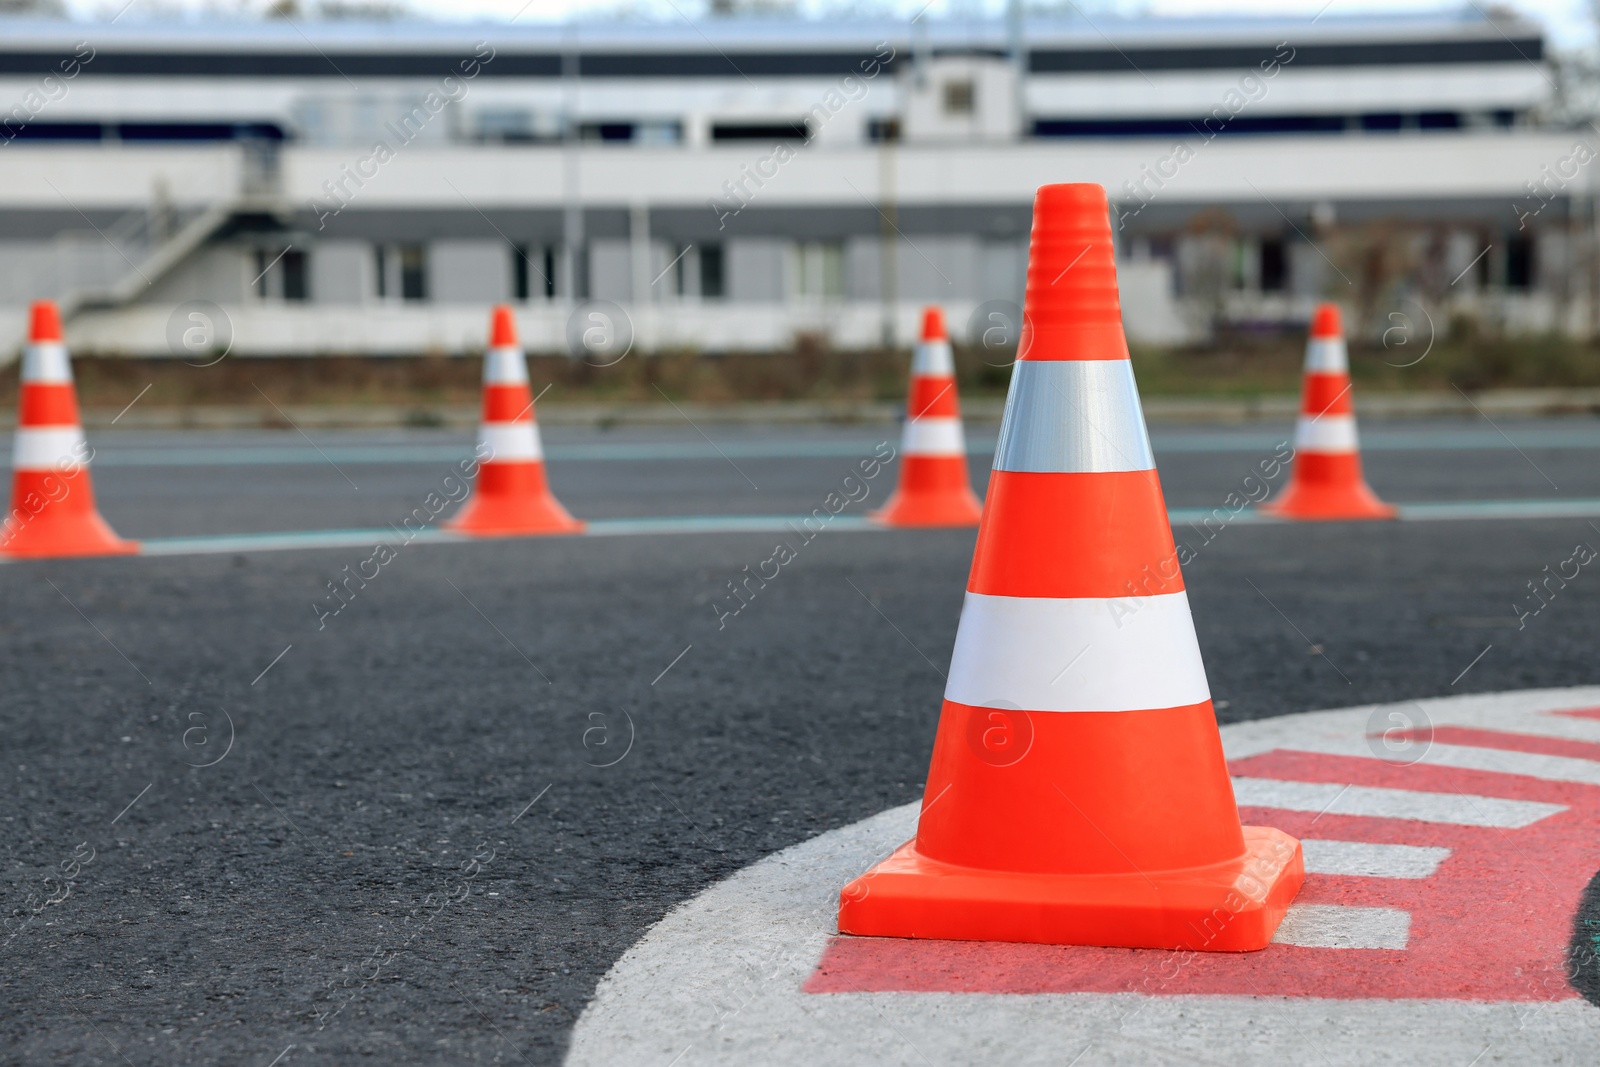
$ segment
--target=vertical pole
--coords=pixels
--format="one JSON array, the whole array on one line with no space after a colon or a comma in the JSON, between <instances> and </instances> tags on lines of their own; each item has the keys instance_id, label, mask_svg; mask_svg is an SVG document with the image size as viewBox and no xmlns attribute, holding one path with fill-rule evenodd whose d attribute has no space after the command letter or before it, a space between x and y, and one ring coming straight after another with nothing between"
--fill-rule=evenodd
<instances>
[{"instance_id":1,"label":"vertical pole","mask_svg":"<svg viewBox=\"0 0 1600 1067\"><path fill-rule=\"evenodd\" d=\"M580 184L580 132L578 120L579 56L576 24L569 21L566 28L562 59L563 93L562 133L563 139L563 191L564 199L563 234L557 296L575 308L578 298L578 255L584 240L584 223Z\"/></svg>"},{"instance_id":2,"label":"vertical pole","mask_svg":"<svg viewBox=\"0 0 1600 1067\"><path fill-rule=\"evenodd\" d=\"M892 139L885 139L880 146L879 156L880 266L880 286L882 302L881 334L883 348L892 349L897 346L898 271L897 266L898 234L897 224L896 165L896 142Z\"/></svg>"},{"instance_id":3,"label":"vertical pole","mask_svg":"<svg viewBox=\"0 0 1600 1067\"><path fill-rule=\"evenodd\" d=\"M1028 64L1022 0L1008 0L1007 15L1008 52L1013 68L1014 105L1016 116L1016 137L1026 140L1029 130L1026 96L1027 68Z\"/></svg>"},{"instance_id":4,"label":"vertical pole","mask_svg":"<svg viewBox=\"0 0 1600 1067\"><path fill-rule=\"evenodd\" d=\"M629 224L631 282L630 288L633 303L641 309L652 300L652 286L650 226L649 206L641 201L630 205Z\"/></svg>"},{"instance_id":5,"label":"vertical pole","mask_svg":"<svg viewBox=\"0 0 1600 1067\"><path fill-rule=\"evenodd\" d=\"M653 339L649 335L654 319L651 311L653 274L651 260L650 219L648 204L637 202L630 206L629 221L632 314L635 321L635 337L640 340L641 351L648 347Z\"/></svg>"}]
</instances>

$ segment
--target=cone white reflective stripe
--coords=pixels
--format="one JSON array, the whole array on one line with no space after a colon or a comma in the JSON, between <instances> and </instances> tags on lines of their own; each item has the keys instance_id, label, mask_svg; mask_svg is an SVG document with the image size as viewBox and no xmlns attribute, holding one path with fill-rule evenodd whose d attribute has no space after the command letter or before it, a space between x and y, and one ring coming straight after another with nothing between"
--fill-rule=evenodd
<instances>
[{"instance_id":1,"label":"cone white reflective stripe","mask_svg":"<svg viewBox=\"0 0 1600 1067\"><path fill-rule=\"evenodd\" d=\"M530 421L508 423L485 423L480 426L478 438L478 454L483 457L482 463L538 461L542 459L542 447L535 422Z\"/></svg>"},{"instance_id":2,"label":"cone white reflective stripe","mask_svg":"<svg viewBox=\"0 0 1600 1067\"><path fill-rule=\"evenodd\" d=\"M483 380L485 384L525 384L529 380L523 350L519 347L499 347L487 349L484 367L484 376Z\"/></svg>"},{"instance_id":3,"label":"cone white reflective stripe","mask_svg":"<svg viewBox=\"0 0 1600 1067\"><path fill-rule=\"evenodd\" d=\"M924 341L914 345L911 368L912 376L926 376L953 377L955 373L952 350L948 341Z\"/></svg>"},{"instance_id":4,"label":"cone white reflective stripe","mask_svg":"<svg viewBox=\"0 0 1600 1067\"><path fill-rule=\"evenodd\" d=\"M1314 417L1301 416L1297 421L1293 445L1297 451L1315 453L1348 453L1358 451L1358 434L1355 420L1352 415L1325 415Z\"/></svg>"},{"instance_id":5,"label":"cone white reflective stripe","mask_svg":"<svg viewBox=\"0 0 1600 1067\"><path fill-rule=\"evenodd\" d=\"M999 471L1046 473L1085 473L1148 470L1155 465L1130 361L1124 360L1016 361L992 468Z\"/></svg>"},{"instance_id":6,"label":"cone white reflective stripe","mask_svg":"<svg viewBox=\"0 0 1600 1067\"><path fill-rule=\"evenodd\" d=\"M906 456L965 456L966 451L962 421L957 417L920 417L906 421L902 435L902 454Z\"/></svg>"},{"instance_id":7,"label":"cone white reflective stripe","mask_svg":"<svg viewBox=\"0 0 1600 1067\"><path fill-rule=\"evenodd\" d=\"M1346 341L1342 338L1311 338L1308 343L1304 368L1306 372L1317 373L1331 373L1346 372L1348 368Z\"/></svg>"},{"instance_id":8,"label":"cone white reflective stripe","mask_svg":"<svg viewBox=\"0 0 1600 1067\"><path fill-rule=\"evenodd\" d=\"M1128 598L1027 598L968 593L965 598L945 692L946 699L963 704L1044 712L1121 712L1192 705L1209 699L1209 689L1185 592Z\"/></svg>"},{"instance_id":9,"label":"cone white reflective stripe","mask_svg":"<svg viewBox=\"0 0 1600 1067\"><path fill-rule=\"evenodd\" d=\"M45 427L20 427L16 430L13 449L12 466L14 470L72 470L82 466L89 453L81 426L49 426Z\"/></svg>"},{"instance_id":10,"label":"cone white reflective stripe","mask_svg":"<svg viewBox=\"0 0 1600 1067\"><path fill-rule=\"evenodd\" d=\"M34 342L24 348L20 377L21 381L44 384L67 384L73 381L70 361L65 345L60 342Z\"/></svg>"}]
</instances>

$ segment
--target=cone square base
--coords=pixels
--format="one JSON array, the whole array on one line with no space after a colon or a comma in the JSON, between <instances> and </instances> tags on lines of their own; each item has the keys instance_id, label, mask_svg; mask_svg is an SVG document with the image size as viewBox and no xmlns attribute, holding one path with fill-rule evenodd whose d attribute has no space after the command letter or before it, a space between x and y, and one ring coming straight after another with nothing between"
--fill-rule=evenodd
<instances>
[{"instance_id":1,"label":"cone square base","mask_svg":"<svg viewBox=\"0 0 1600 1067\"><path fill-rule=\"evenodd\" d=\"M1397 507L1383 502L1366 485L1325 487L1292 484L1280 498L1261 504L1258 509L1264 514L1279 518L1307 521L1341 521L1394 519L1398 513Z\"/></svg>"},{"instance_id":2,"label":"cone square base","mask_svg":"<svg viewBox=\"0 0 1600 1067\"><path fill-rule=\"evenodd\" d=\"M1262 949L1270 942L1305 877L1300 842L1277 829L1244 826L1245 853L1236 860L1205 867L1123 874L1072 875L985 870L951 865L922 856L911 841L842 890L838 925L840 933L863 936L1239 952Z\"/></svg>"},{"instance_id":3,"label":"cone square base","mask_svg":"<svg viewBox=\"0 0 1600 1067\"><path fill-rule=\"evenodd\" d=\"M0 556L16 558L60 558L129 555L140 552L140 542L121 539L97 513L77 513L55 516L47 510L29 521L12 521L0 534Z\"/></svg>"},{"instance_id":4,"label":"cone square base","mask_svg":"<svg viewBox=\"0 0 1600 1067\"><path fill-rule=\"evenodd\" d=\"M466 535L480 537L502 537L577 534L585 530L585 524L571 515L549 490L541 464L486 464L480 468L474 491L454 517L445 523L445 529Z\"/></svg>"},{"instance_id":5,"label":"cone square base","mask_svg":"<svg viewBox=\"0 0 1600 1067\"><path fill-rule=\"evenodd\" d=\"M574 518L553 501L528 504L493 502L484 502L475 507L470 500L457 517L445 523L445 528L454 532L477 537L505 537L578 534L584 531L586 524Z\"/></svg>"},{"instance_id":6,"label":"cone square base","mask_svg":"<svg viewBox=\"0 0 1600 1067\"><path fill-rule=\"evenodd\" d=\"M886 526L899 527L978 527L982 514L982 505L970 488L961 489L935 493L918 493L896 492L886 503L884 507L868 514L869 521Z\"/></svg>"}]
</instances>

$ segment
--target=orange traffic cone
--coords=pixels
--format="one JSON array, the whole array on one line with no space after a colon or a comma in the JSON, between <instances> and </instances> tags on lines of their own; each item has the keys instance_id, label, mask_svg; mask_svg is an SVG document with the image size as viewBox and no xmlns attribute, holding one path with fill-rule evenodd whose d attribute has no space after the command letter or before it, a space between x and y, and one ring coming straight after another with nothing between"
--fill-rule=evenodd
<instances>
[{"instance_id":1,"label":"orange traffic cone","mask_svg":"<svg viewBox=\"0 0 1600 1067\"><path fill-rule=\"evenodd\" d=\"M483 412L477 451L481 461L473 494L446 527L478 536L573 533L585 528L555 498L548 487L524 353L520 348L511 308L501 305L493 310L490 345L485 358Z\"/></svg>"},{"instance_id":2,"label":"orange traffic cone","mask_svg":"<svg viewBox=\"0 0 1600 1067\"><path fill-rule=\"evenodd\" d=\"M128 554L139 551L139 543L120 539L97 511L88 464L92 454L83 435L71 366L56 304L41 300L32 306L29 342L22 357L18 427L14 440L12 508L0 533L0 553L17 557L59 557Z\"/></svg>"},{"instance_id":3,"label":"orange traffic cone","mask_svg":"<svg viewBox=\"0 0 1600 1067\"><path fill-rule=\"evenodd\" d=\"M882 509L869 514L871 519L889 526L974 526L981 520L981 505L970 487L962 422L960 417L953 359L942 312L935 306L924 311L922 339L913 352L907 420L902 433L902 468L899 484Z\"/></svg>"},{"instance_id":4,"label":"orange traffic cone","mask_svg":"<svg viewBox=\"0 0 1600 1067\"><path fill-rule=\"evenodd\" d=\"M1308 520L1384 519L1396 516L1397 508L1382 502L1365 482L1362 471L1344 335L1338 306L1326 303L1318 306L1314 313L1305 362L1301 413L1296 426L1290 483L1283 493L1260 507L1263 512L1286 518Z\"/></svg>"},{"instance_id":5,"label":"orange traffic cone","mask_svg":"<svg viewBox=\"0 0 1600 1067\"><path fill-rule=\"evenodd\" d=\"M842 891L838 929L856 935L1242 951L1266 946L1304 877L1299 842L1275 829L1241 827L1121 324L1106 193L1096 184L1043 186L1036 197L1021 353L1014 369L952 660L916 837Z\"/></svg>"}]
</instances>

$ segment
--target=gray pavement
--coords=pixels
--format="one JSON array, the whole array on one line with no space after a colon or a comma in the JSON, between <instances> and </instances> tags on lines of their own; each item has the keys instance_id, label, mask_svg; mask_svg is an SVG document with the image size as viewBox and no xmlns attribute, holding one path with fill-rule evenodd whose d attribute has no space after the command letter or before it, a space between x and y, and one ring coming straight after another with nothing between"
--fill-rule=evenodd
<instances>
[{"instance_id":1,"label":"gray pavement","mask_svg":"<svg viewBox=\"0 0 1600 1067\"><path fill-rule=\"evenodd\" d=\"M712 606L740 570L771 555L773 535L750 532L408 546L319 631L326 582L371 554L361 549L15 564L2 567L5 691L0 697L0 887L9 921L0 940L0 1061L24 1063L557 1063L596 981L654 920L704 887L772 852L919 796L973 541L972 531L823 532L722 630ZM1429 695L1593 683L1600 589L1586 570L1520 626L1513 604L1581 540L1600 547L1600 532L1582 519L1406 524L1230 525L1202 548L1185 574L1220 717L1233 720ZM134 537L380 526L416 506L469 441L461 433L311 434L97 434L96 486L112 524ZM703 426L719 453L698 432L546 430L554 486L584 518L809 512L887 432L876 428L748 429ZM1592 420L1510 425L1449 427L1483 446L1419 442L1368 452L1370 479L1383 496L1406 501L1600 497ZM1169 504L1219 505L1282 434L1229 442L1230 431L1193 428L1156 445ZM276 462L216 461L230 450L300 449ZM664 446L688 451L669 461L644 458ZM385 448L425 449L385 463Z\"/></svg>"}]
</instances>

